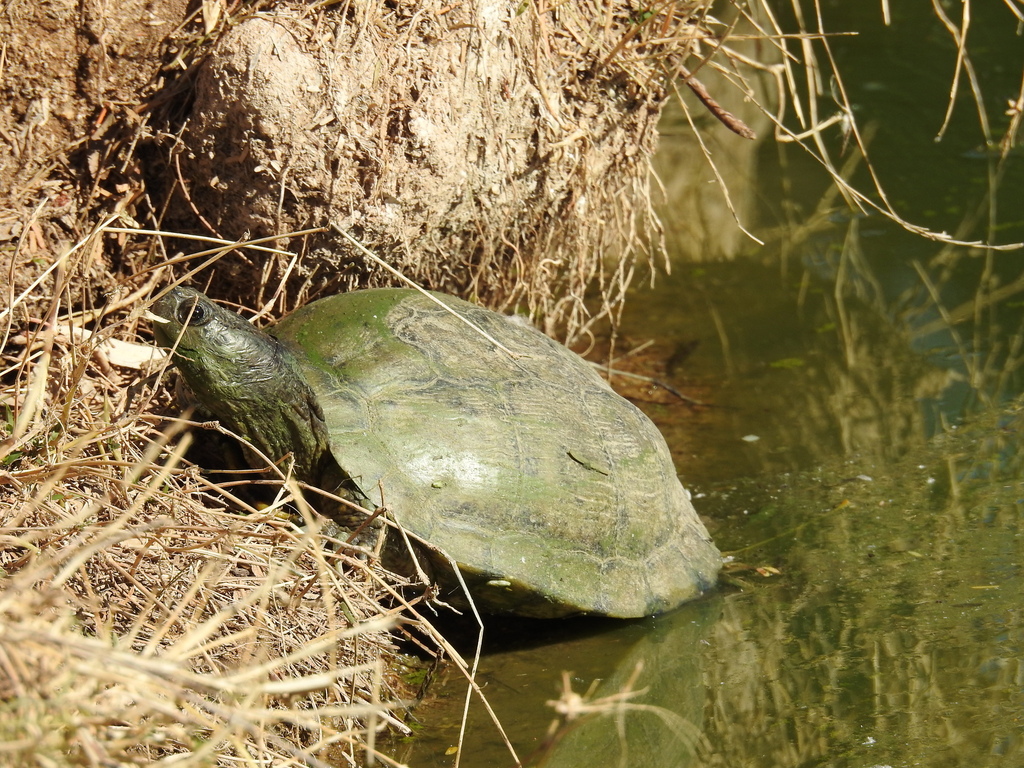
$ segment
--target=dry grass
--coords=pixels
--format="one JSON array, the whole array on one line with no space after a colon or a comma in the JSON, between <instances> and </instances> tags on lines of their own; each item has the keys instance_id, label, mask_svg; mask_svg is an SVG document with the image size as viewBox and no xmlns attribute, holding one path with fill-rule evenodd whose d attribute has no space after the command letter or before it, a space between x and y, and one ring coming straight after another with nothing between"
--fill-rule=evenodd
<instances>
[{"instance_id":1,"label":"dry grass","mask_svg":"<svg viewBox=\"0 0 1024 768\"><path fill-rule=\"evenodd\" d=\"M284 509L302 505L294 486L283 485L277 503L257 512L199 474L181 458L190 441L177 419L161 430L159 382L123 366L134 346L111 346L109 336L134 336L125 321L87 338L65 327L75 316L56 311L69 284L59 282L52 315L62 320L33 335L7 334L5 385L0 401L8 419L0 476L0 681L2 762L20 765L118 765L172 758L187 764L340 764L361 762L374 743L374 731L401 702L390 666L394 617L382 605L397 580L359 559L327 547L315 524L298 527ZM6 317L23 309L16 303Z\"/></svg>"},{"instance_id":2,"label":"dry grass","mask_svg":"<svg viewBox=\"0 0 1024 768\"><path fill-rule=\"evenodd\" d=\"M75 514L26 527L4 525L8 555L25 554L7 563L10 580L0 599L3 719L0 729L5 759L16 765L133 764L177 756L176 764L204 765L227 761L244 764L327 764L331 754L361 763L368 733L397 703L384 684L389 622L377 617L372 600L353 600L352 575L341 575L315 549L321 542L274 523L248 521L200 509L171 518L148 519L133 508L108 521L86 505Z\"/></svg>"}]
</instances>

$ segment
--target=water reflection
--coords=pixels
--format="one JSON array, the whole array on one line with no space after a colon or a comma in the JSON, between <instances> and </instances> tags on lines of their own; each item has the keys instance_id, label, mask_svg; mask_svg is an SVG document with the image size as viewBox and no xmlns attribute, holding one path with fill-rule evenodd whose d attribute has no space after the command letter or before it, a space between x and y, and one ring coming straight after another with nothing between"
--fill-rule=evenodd
<instances>
[{"instance_id":1,"label":"water reflection","mask_svg":"<svg viewBox=\"0 0 1024 768\"><path fill-rule=\"evenodd\" d=\"M746 492L753 500L746 530L769 542L737 553L742 560L780 564L781 577L748 576L749 589L725 599L723 618L715 626L706 662L709 678L705 735L712 747L702 758L701 766L894 765L1017 765L1024 756L1024 611L1020 599L1024 585L1024 530L1022 523L1021 417L1002 415L937 443L896 464L848 459L810 477L792 477L787 487L740 487L707 499L727 511Z\"/></svg>"},{"instance_id":2,"label":"water reflection","mask_svg":"<svg viewBox=\"0 0 1024 768\"><path fill-rule=\"evenodd\" d=\"M896 325L884 307L856 293L838 293L821 281L781 274L777 265L745 260L724 264L709 264L677 274L629 308L624 330L628 341L644 339L642 328L656 327L668 348L697 339L700 343L672 383L684 391L699 391L712 408L703 414L710 426L696 434L687 406L679 402L645 406L675 450L676 465L685 481L702 486L750 474L775 473L815 465L821 458L858 452L895 459L933 430L937 405L962 377L913 350L910 333Z\"/></svg>"},{"instance_id":3,"label":"water reflection","mask_svg":"<svg viewBox=\"0 0 1024 768\"><path fill-rule=\"evenodd\" d=\"M527 764L563 768L593 764L597 754L602 767L645 765L651 768L678 768L692 763L700 733L704 696L701 647L721 609L717 598L682 607L669 615L640 621L492 622L490 629L493 642L478 680L520 758ZM454 675L434 688L435 697L415 713L429 724L429 729L395 754L414 766L450 766L455 761L451 749L458 742L464 681ZM465 766L512 765L513 759L483 708L472 708L460 763Z\"/></svg>"},{"instance_id":4,"label":"water reflection","mask_svg":"<svg viewBox=\"0 0 1024 768\"><path fill-rule=\"evenodd\" d=\"M561 742L542 764L780 768L791 766L1016 766L1024 760L1024 576L1024 415L1015 407L921 446L899 462L839 458L810 474L792 474L784 482L744 481L708 495L704 509L725 522L718 542L734 550L733 585L715 599L648 623L646 636L633 643L593 695L595 699L628 688L646 690L630 703L646 708L634 731L614 727L613 717L591 719L592 731ZM700 728L700 738L681 738L650 714L661 708ZM574 659L585 659L597 646L575 648ZM640 658L645 676L627 686Z\"/></svg>"},{"instance_id":5,"label":"water reflection","mask_svg":"<svg viewBox=\"0 0 1024 768\"><path fill-rule=\"evenodd\" d=\"M714 599L687 606L670 614L643 622L643 633L610 673L604 672L598 684L593 686L581 701L563 693L560 703L569 714L563 716L550 745L544 745L538 752L536 764L552 768L594 767L596 756L600 756L600 765L608 768L638 766L649 768L682 768L696 764L697 751L702 741L702 725L705 697L703 668L705 637L720 613L720 600Z\"/></svg>"},{"instance_id":6,"label":"water reflection","mask_svg":"<svg viewBox=\"0 0 1024 768\"><path fill-rule=\"evenodd\" d=\"M973 113L960 101L945 126L939 118L949 98L949 81L938 74L950 53L949 34L927 6L895 14L892 27L880 27L873 4L833 4L826 18L834 28L856 29L859 36L831 43L872 158L871 164L850 149L837 125L820 135L820 151L845 160L844 178L869 195L877 178L904 219L943 234L932 237L908 231L887 215L851 209L830 176L794 144L764 143L756 153L740 152L734 178L753 180L733 195L740 216L765 242L736 241L738 230L705 213L716 201L726 209L714 187L696 191L703 172L690 141L670 130L681 121L671 115L657 169L677 196L666 201L661 214L667 222L686 221L685 230L670 229L674 274L654 289L636 292L621 326L628 346L656 336L669 347L700 345L673 385L703 392L722 413L694 424L663 407L652 408L674 447L683 476L697 482L811 466L822 457L863 453L893 459L960 418L1008 400L1024 389L1020 374L1024 357L1024 269L1022 263L1024 177L1019 150L1002 151L1014 141L1013 108L1004 120L989 119L1001 105L998 94L1020 92L1020 72L1004 65L1020 41L992 6L974 20L972 66L985 75L976 82ZM922 116L900 122L890 118L900 114ZM950 237L976 245L952 245ZM760 438L743 446L741 437ZM729 260L708 263L709 255Z\"/></svg>"}]
</instances>

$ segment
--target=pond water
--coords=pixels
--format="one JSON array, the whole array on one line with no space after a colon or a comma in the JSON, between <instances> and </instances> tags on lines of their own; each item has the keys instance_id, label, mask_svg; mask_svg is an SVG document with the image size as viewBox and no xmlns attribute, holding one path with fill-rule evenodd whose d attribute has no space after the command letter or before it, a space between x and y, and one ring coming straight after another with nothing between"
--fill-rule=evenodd
<instances>
[{"instance_id":1,"label":"pond water","mask_svg":"<svg viewBox=\"0 0 1024 768\"><path fill-rule=\"evenodd\" d=\"M661 168L669 193L665 219L673 255L672 275L636 292L622 323L621 350L653 338L663 377L705 406L658 397L641 403L667 435L682 476L729 562L719 593L668 615L639 622L506 622L492 625L479 679L521 760L550 766L937 767L1024 766L1024 416L1018 414L1024 341L1024 251L948 245L908 233L882 215L850 211L820 168L796 147L719 137L712 146L718 157L736 147L728 174L735 207L765 245L745 241L706 197L692 205L695 182L673 186L673 178L711 176L693 165L694 146L669 116ZM909 221L965 239L1001 245L1024 241L1024 158L1018 146L1004 163L985 143L969 91L962 92L942 141L935 142L949 98L956 48L926 2L893 9L892 25L881 25L881 3L824 3L829 26L861 33L832 43L859 125L869 129L873 166L898 212ZM993 134L998 141L1009 121L1005 104L1020 93L1024 43L1006 4L974 4L970 43ZM453 766L465 685L452 673L419 712L423 735L394 749L395 757L413 766ZM473 707L460 757L463 766L515 764L483 708ZM575 720L559 717L549 703L560 698L577 706ZM851 170L853 184L868 188L864 164ZM839 158L844 140L837 130L825 139Z\"/></svg>"}]
</instances>

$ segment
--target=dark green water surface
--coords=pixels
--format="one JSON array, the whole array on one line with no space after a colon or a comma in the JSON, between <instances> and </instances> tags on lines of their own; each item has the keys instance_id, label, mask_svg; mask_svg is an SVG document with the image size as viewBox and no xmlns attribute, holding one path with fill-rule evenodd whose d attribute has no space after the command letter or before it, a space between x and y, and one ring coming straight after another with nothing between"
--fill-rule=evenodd
<instances>
[{"instance_id":1,"label":"dark green water surface","mask_svg":"<svg viewBox=\"0 0 1024 768\"><path fill-rule=\"evenodd\" d=\"M846 207L826 175L794 145L752 144L712 131L712 150L732 166L727 175L737 211L764 246L739 237L679 117L668 117L660 170L670 197L662 211L672 251L672 275L635 292L621 327L620 350L652 339L656 372L705 407L659 397L640 403L667 435L683 479L728 561L719 592L667 616L636 622L505 623L490 627L479 680L522 761L552 766L698 766L702 768L1024 767L1024 416L1019 411L1024 333L1024 251L948 245L908 233L883 216ZM880 2L822 4L830 27L861 32L831 42L859 123L871 137L872 163L898 213L917 224L983 244L1012 244L1024 240L1024 157L1018 145L1004 162L986 142L965 82L943 141L935 142L946 109L957 50L927 3L893 3L893 25L882 27ZM1024 41L1006 2L971 4L970 48L996 142L1009 124L1006 106L1021 91ZM391 753L411 766L453 766L466 684L451 672L417 714L423 734ZM515 764L484 711L474 704L460 760L469 767ZM823 138L840 165L850 158L837 125ZM863 163L851 171L853 184L867 190L869 179ZM558 699L573 704L572 719L551 706ZM964 4L941 3L957 22ZM819 104L826 117L836 106L824 97Z\"/></svg>"}]
</instances>

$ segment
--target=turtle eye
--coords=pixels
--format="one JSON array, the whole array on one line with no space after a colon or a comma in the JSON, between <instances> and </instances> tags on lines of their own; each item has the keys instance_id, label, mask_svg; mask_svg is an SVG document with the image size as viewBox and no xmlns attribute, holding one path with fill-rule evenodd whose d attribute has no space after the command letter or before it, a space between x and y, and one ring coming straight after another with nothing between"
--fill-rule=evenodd
<instances>
[{"instance_id":1,"label":"turtle eye","mask_svg":"<svg viewBox=\"0 0 1024 768\"><path fill-rule=\"evenodd\" d=\"M206 324L212 317L212 313L207 306L198 300L191 302L186 302L179 305L176 310L176 320L183 326L187 325L192 326L200 326Z\"/></svg>"}]
</instances>

